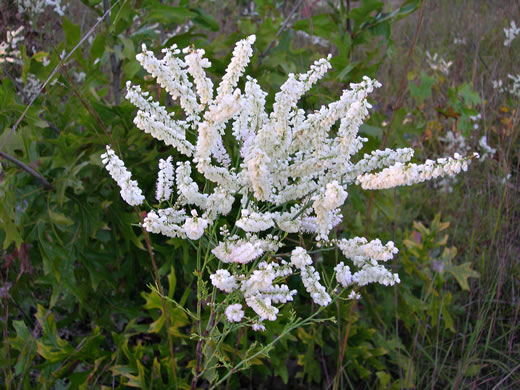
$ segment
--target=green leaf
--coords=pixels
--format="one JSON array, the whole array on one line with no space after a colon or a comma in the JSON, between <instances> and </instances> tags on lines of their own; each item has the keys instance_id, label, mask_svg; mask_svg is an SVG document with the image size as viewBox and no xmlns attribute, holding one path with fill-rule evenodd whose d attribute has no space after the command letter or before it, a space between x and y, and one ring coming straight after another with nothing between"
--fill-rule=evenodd
<instances>
[{"instance_id":1,"label":"green leaf","mask_svg":"<svg viewBox=\"0 0 520 390\"><path fill-rule=\"evenodd\" d=\"M411 83L409 86L411 95L415 100L418 106L422 105L427 98L431 97L432 87L434 83L435 79L432 77L427 76L424 70L421 74L421 80L420 85L416 85Z\"/></svg>"},{"instance_id":2,"label":"green leaf","mask_svg":"<svg viewBox=\"0 0 520 390\"><path fill-rule=\"evenodd\" d=\"M48 214L49 214L50 221L55 224L60 225L69 226L74 224L74 221L63 214L58 212L56 212L49 210Z\"/></svg>"},{"instance_id":3,"label":"green leaf","mask_svg":"<svg viewBox=\"0 0 520 390\"><path fill-rule=\"evenodd\" d=\"M468 278L473 278L471 277L477 278L480 276L479 273L471 268L471 263L467 262L459 265L452 265L451 261L444 265L444 271L454 276L458 283L461 288L466 291L470 291L468 280Z\"/></svg>"},{"instance_id":4,"label":"green leaf","mask_svg":"<svg viewBox=\"0 0 520 390\"><path fill-rule=\"evenodd\" d=\"M187 8L183 7L177 7L165 5L158 2L153 2L148 8L149 12L145 19L148 22L158 22L167 26L174 24L180 24L199 15Z\"/></svg>"},{"instance_id":5,"label":"green leaf","mask_svg":"<svg viewBox=\"0 0 520 390\"><path fill-rule=\"evenodd\" d=\"M174 293L177 281L174 267L172 265L170 269L170 273L168 276L168 281L169 285L168 296L170 299L173 298Z\"/></svg>"},{"instance_id":6,"label":"green leaf","mask_svg":"<svg viewBox=\"0 0 520 390\"><path fill-rule=\"evenodd\" d=\"M35 316L42 329L43 336L37 340L37 352L46 360L50 362L59 362L68 357L74 350L68 342L59 337L54 316L50 311L46 311L42 306L38 304L37 311Z\"/></svg>"},{"instance_id":7,"label":"green leaf","mask_svg":"<svg viewBox=\"0 0 520 390\"><path fill-rule=\"evenodd\" d=\"M293 29L297 30L301 30L307 32L308 34L315 35L329 39L338 30L336 25L332 23L328 14L318 14L309 19L303 19L298 21L293 24Z\"/></svg>"},{"instance_id":8,"label":"green leaf","mask_svg":"<svg viewBox=\"0 0 520 390\"><path fill-rule=\"evenodd\" d=\"M378 388L381 389L386 389L389 385L391 381L391 377L387 372L381 371L376 372L376 374L379 381L379 385Z\"/></svg>"},{"instance_id":9,"label":"green leaf","mask_svg":"<svg viewBox=\"0 0 520 390\"><path fill-rule=\"evenodd\" d=\"M216 19L212 16L204 12L202 9L198 8L191 8L190 10L197 14L197 16L192 19L194 23L195 23L204 28L210 29L210 30L215 32L219 31L220 27Z\"/></svg>"},{"instance_id":10,"label":"green leaf","mask_svg":"<svg viewBox=\"0 0 520 390\"><path fill-rule=\"evenodd\" d=\"M80 41L81 37L81 33L80 26L72 23L68 18L64 17L63 20L63 29L65 33L66 41L66 48L67 50L71 49Z\"/></svg>"},{"instance_id":11,"label":"green leaf","mask_svg":"<svg viewBox=\"0 0 520 390\"><path fill-rule=\"evenodd\" d=\"M104 34L97 34L92 44L90 51L90 60L91 62L95 61L95 59L101 58L103 55L105 51L106 39L106 35Z\"/></svg>"},{"instance_id":12,"label":"green leaf","mask_svg":"<svg viewBox=\"0 0 520 390\"><path fill-rule=\"evenodd\" d=\"M19 231L15 223L9 216L4 208L4 204L3 201L0 205L0 225L1 229L5 232L5 236L2 248L5 250L10 246L10 244L14 242L17 248L19 249L21 244L23 240Z\"/></svg>"}]
</instances>

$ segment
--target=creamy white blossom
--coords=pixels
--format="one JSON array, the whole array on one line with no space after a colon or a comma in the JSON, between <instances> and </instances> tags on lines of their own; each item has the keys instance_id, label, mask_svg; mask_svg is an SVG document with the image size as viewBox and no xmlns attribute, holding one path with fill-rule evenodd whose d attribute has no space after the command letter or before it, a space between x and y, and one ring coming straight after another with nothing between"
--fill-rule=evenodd
<instances>
[{"instance_id":1,"label":"creamy white blossom","mask_svg":"<svg viewBox=\"0 0 520 390\"><path fill-rule=\"evenodd\" d=\"M66 5L62 5L60 0L16 0L18 7L18 11L23 14L24 13L28 13L32 15L40 14L44 12L47 7L52 8L55 13L60 16L64 16L64 13L66 9Z\"/></svg>"},{"instance_id":2,"label":"creamy white blossom","mask_svg":"<svg viewBox=\"0 0 520 390\"><path fill-rule=\"evenodd\" d=\"M457 174L462 170L467 171L470 158L461 156L456 152L453 158L440 158L435 161L431 160L427 160L424 164L418 165L414 163L407 164L397 163L390 167L386 168L379 173L371 174L366 174L358 176L357 181L363 189L385 189L403 185L411 185L435 178L447 176L453 176ZM473 155L478 158L478 153Z\"/></svg>"},{"instance_id":3,"label":"creamy white blossom","mask_svg":"<svg viewBox=\"0 0 520 390\"><path fill-rule=\"evenodd\" d=\"M174 183L174 170L172 162L172 158L170 155L166 160L160 159L159 164L159 170L156 187L156 199L160 202L169 200L172 193L172 187Z\"/></svg>"},{"instance_id":4,"label":"creamy white blossom","mask_svg":"<svg viewBox=\"0 0 520 390\"><path fill-rule=\"evenodd\" d=\"M186 234L184 228L181 224L186 220L187 216L184 210L177 210L173 208L167 208L165 209L153 210L148 213L143 222L143 226L148 232L155 233L159 233L172 238L176 237L185 238Z\"/></svg>"},{"instance_id":5,"label":"creamy white blossom","mask_svg":"<svg viewBox=\"0 0 520 390\"><path fill-rule=\"evenodd\" d=\"M185 220L183 227L183 229L187 237L192 240L198 240L203 234L206 227L208 226L209 222L206 218L198 217L196 210L192 210L192 217Z\"/></svg>"},{"instance_id":6,"label":"creamy white blossom","mask_svg":"<svg viewBox=\"0 0 520 390\"><path fill-rule=\"evenodd\" d=\"M235 276L230 274L227 270L223 269L219 269L213 274L209 276L214 286L223 291L229 293L236 289L238 286Z\"/></svg>"},{"instance_id":7,"label":"creamy white blossom","mask_svg":"<svg viewBox=\"0 0 520 390\"><path fill-rule=\"evenodd\" d=\"M254 295L246 297L246 302L248 306L252 308L259 317L261 321L266 320L275 321L280 310L274 306L272 306L271 299L267 297L260 295Z\"/></svg>"},{"instance_id":8,"label":"creamy white blossom","mask_svg":"<svg viewBox=\"0 0 520 390\"><path fill-rule=\"evenodd\" d=\"M354 283L354 280L349 266L345 266L343 262L341 262L333 269L336 273L336 278L337 282L341 284L343 287L347 287Z\"/></svg>"},{"instance_id":9,"label":"creamy white blossom","mask_svg":"<svg viewBox=\"0 0 520 390\"><path fill-rule=\"evenodd\" d=\"M268 230L274 226L274 221L272 215L269 213L260 213L252 211L246 210L242 210L242 217L236 222L236 226L240 227L242 229L247 232L258 232Z\"/></svg>"},{"instance_id":10,"label":"creamy white blossom","mask_svg":"<svg viewBox=\"0 0 520 390\"><path fill-rule=\"evenodd\" d=\"M359 300L361 297L361 295L353 290L349 293L348 298L348 299L353 300Z\"/></svg>"},{"instance_id":11,"label":"creamy white blossom","mask_svg":"<svg viewBox=\"0 0 520 390\"><path fill-rule=\"evenodd\" d=\"M225 314L229 322L240 322L244 316L244 312L242 309L242 305L240 304L232 304L227 307L225 311Z\"/></svg>"}]
</instances>

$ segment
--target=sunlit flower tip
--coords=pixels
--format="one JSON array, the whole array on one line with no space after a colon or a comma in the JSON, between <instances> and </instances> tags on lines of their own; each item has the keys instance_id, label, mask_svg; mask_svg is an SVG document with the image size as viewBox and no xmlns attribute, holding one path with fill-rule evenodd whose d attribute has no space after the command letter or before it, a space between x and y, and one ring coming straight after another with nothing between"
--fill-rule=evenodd
<instances>
[{"instance_id":1,"label":"sunlit flower tip","mask_svg":"<svg viewBox=\"0 0 520 390\"><path fill-rule=\"evenodd\" d=\"M361 297L361 295L353 290L353 291L350 292L348 296L348 299L353 300L359 300Z\"/></svg>"},{"instance_id":2,"label":"sunlit flower tip","mask_svg":"<svg viewBox=\"0 0 520 390\"><path fill-rule=\"evenodd\" d=\"M137 181L131 179L131 173L126 168L123 162L107 144L106 149L106 153L101 154L102 162L107 170L120 187L120 193L122 198L131 206L137 206L142 204L144 200L141 189L138 186Z\"/></svg>"},{"instance_id":3,"label":"sunlit flower tip","mask_svg":"<svg viewBox=\"0 0 520 390\"><path fill-rule=\"evenodd\" d=\"M157 180L156 199L160 202L169 200L172 193L172 189L174 181L174 168L172 162L172 158L170 155L166 160L160 159L159 164L159 171Z\"/></svg>"},{"instance_id":4,"label":"sunlit flower tip","mask_svg":"<svg viewBox=\"0 0 520 390\"><path fill-rule=\"evenodd\" d=\"M333 269L336 273L336 278L337 282L341 284L343 287L347 287L355 282L354 281L354 280L349 266L345 266L343 262L341 262Z\"/></svg>"}]
</instances>

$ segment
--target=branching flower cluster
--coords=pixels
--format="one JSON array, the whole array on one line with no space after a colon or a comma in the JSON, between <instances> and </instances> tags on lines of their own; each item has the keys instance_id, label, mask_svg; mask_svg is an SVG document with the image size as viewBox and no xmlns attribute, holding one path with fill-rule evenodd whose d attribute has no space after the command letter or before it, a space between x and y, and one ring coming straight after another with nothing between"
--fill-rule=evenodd
<instances>
[{"instance_id":1,"label":"branching flower cluster","mask_svg":"<svg viewBox=\"0 0 520 390\"><path fill-rule=\"evenodd\" d=\"M511 27L505 28L504 27L504 31L506 38L504 42L504 46L510 46L512 41L520 34L520 28L517 27L515 21L511 21L510 26Z\"/></svg>"},{"instance_id":2,"label":"branching flower cluster","mask_svg":"<svg viewBox=\"0 0 520 390\"><path fill-rule=\"evenodd\" d=\"M164 50L161 60L144 46L137 58L141 64L173 98L178 100L185 113L184 118L177 118L138 86L128 82L126 98L139 108L134 122L138 128L177 150L179 157L160 160L155 197L158 203L147 214L142 226L149 232L196 241L208 255L205 263L210 270L211 285L224 293L223 310L229 322L247 321L256 331L265 329L262 320L274 321L279 314L280 306L293 300L298 291L289 289L287 279L298 274L306 291L317 305L324 306L330 303L336 287L348 288L350 299L359 299L359 287L372 283L388 286L399 282L399 277L384 266L398 251L392 242L370 241L362 237L331 239L331 232L342 220L341 208L347 199L349 186L359 184L366 189L386 188L412 184L442 176L451 176L466 168L470 158L457 156L419 165L409 163L414 154L412 149L378 150L354 159L366 140L357 133L371 107L366 97L381 84L366 77L343 92L339 100L308 113L297 106L298 101L330 68L330 57L315 62L307 73L291 74L275 96L271 112L266 112L266 94L253 78L246 76L242 88L237 87L253 53L254 35L236 43L231 61L217 89L205 71L211 64L204 56L204 50L189 48L182 51L175 46ZM123 199L133 206L143 204L144 197L136 182L108 145L102 161L120 187ZM322 279L311 253L338 247L349 263L341 262L335 268L335 282ZM307 235L308 240L296 247L286 239L290 234ZM194 170L206 180L203 184L194 180ZM232 134L234 144L225 142Z\"/></svg>"},{"instance_id":3,"label":"branching flower cluster","mask_svg":"<svg viewBox=\"0 0 520 390\"><path fill-rule=\"evenodd\" d=\"M493 80L492 83L493 88L497 90L501 93L508 93L516 97L520 97L520 74L517 75L509 74L507 76L510 81L508 86L507 79L505 84L502 80Z\"/></svg>"},{"instance_id":4,"label":"branching flower cluster","mask_svg":"<svg viewBox=\"0 0 520 390\"><path fill-rule=\"evenodd\" d=\"M435 52L432 56L427 50L426 54L427 56L427 60L428 64L432 70L441 72L442 73L446 75L448 75L450 71L451 70L449 70L452 65L452 61L447 61L441 57L436 53Z\"/></svg>"},{"instance_id":5,"label":"branching flower cluster","mask_svg":"<svg viewBox=\"0 0 520 390\"><path fill-rule=\"evenodd\" d=\"M64 16L66 5L62 5L61 0L15 0L18 6L18 10L21 14L26 13L33 15L41 14L45 11L47 7L52 8L55 13L60 16Z\"/></svg>"},{"instance_id":6,"label":"branching flower cluster","mask_svg":"<svg viewBox=\"0 0 520 390\"><path fill-rule=\"evenodd\" d=\"M5 63L9 63L21 65L24 62L22 62L20 50L18 48L18 44L24 40L23 31L23 26L20 26L19 28L13 31L9 30L6 30L6 40L1 42L0 43L0 64Z\"/></svg>"}]
</instances>

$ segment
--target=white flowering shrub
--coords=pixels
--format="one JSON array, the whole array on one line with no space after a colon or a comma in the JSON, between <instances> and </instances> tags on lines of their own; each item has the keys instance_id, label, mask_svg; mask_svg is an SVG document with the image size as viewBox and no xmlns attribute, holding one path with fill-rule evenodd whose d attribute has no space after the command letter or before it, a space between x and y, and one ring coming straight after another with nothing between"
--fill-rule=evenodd
<instances>
[{"instance_id":1,"label":"white flowering shrub","mask_svg":"<svg viewBox=\"0 0 520 390\"><path fill-rule=\"evenodd\" d=\"M177 118L138 86L127 82L127 97L138 109L134 122L138 128L177 150L176 163L172 156L160 161L155 197L157 201L144 219L142 226L149 232L195 241L198 252L204 258L199 270L201 275L207 271L212 286L226 294L221 302L221 310L229 322L245 322L255 330L264 330L263 320L276 321L281 306L293 300L298 291L288 288L287 279L298 276L314 303L324 307L333 301L338 286L347 289L346 297L359 299L359 288L372 283L390 286L400 282L399 276L384 266L398 251L393 242L384 243L360 237L331 239L331 232L342 220L341 208L347 200L349 186L359 185L368 190L408 185L439 177L452 176L466 169L471 158L458 155L420 164L411 163L413 149L377 150L360 158L355 157L366 140L357 133L371 107L367 98L380 83L367 77L344 91L339 100L310 113L297 107L298 100L330 69L329 57L315 62L306 74L291 74L275 96L271 113L266 111L266 94L252 77L245 76L242 88L239 83L253 53L254 35L238 42L224 76L216 89L205 71L211 64L204 56L204 50L187 48L182 51L175 46L164 50L161 60L144 46L137 58L140 63L174 99L178 100L185 113L184 118ZM144 205L145 199L137 183L111 148L107 145L107 151L102 155L103 163L120 187L123 199L131 206ZM335 282L326 282L316 268L311 253L338 247L345 259L334 268ZM204 183L194 180L194 169L204 178ZM291 235L300 237L300 244L295 245ZM231 146L225 139L231 135L233 140Z\"/></svg>"}]
</instances>

